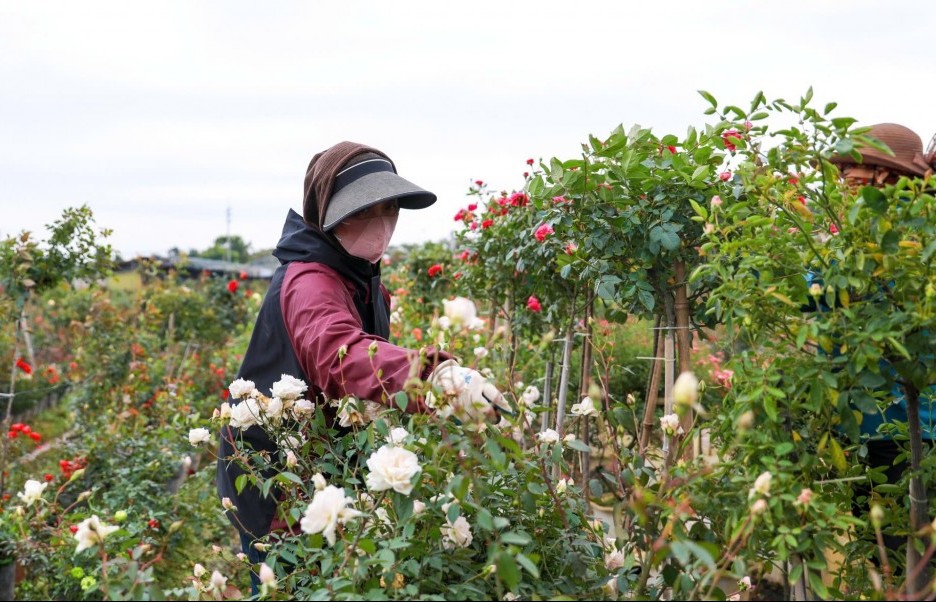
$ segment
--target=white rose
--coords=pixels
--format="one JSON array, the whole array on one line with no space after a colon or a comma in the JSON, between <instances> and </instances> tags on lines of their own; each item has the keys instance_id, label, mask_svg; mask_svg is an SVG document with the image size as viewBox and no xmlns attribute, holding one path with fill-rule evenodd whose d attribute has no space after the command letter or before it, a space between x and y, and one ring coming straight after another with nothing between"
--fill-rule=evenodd
<instances>
[{"instance_id":1,"label":"white rose","mask_svg":"<svg viewBox=\"0 0 936 602\"><path fill-rule=\"evenodd\" d=\"M456 547L467 547L472 543L473 537L470 529L470 525L464 516L459 516L454 523L447 520L445 525L440 528L443 538L443 546L446 550L450 550Z\"/></svg>"},{"instance_id":2,"label":"white rose","mask_svg":"<svg viewBox=\"0 0 936 602\"><path fill-rule=\"evenodd\" d=\"M341 405L338 413L339 423L342 427L362 426L372 422L383 408L380 404L366 400L358 400L353 397L348 397Z\"/></svg>"},{"instance_id":3,"label":"white rose","mask_svg":"<svg viewBox=\"0 0 936 602\"><path fill-rule=\"evenodd\" d=\"M489 350L485 347L479 346L474 349L474 353L475 357L481 359L485 357L489 354Z\"/></svg>"},{"instance_id":4,"label":"white rose","mask_svg":"<svg viewBox=\"0 0 936 602\"><path fill-rule=\"evenodd\" d=\"M438 323L439 327L443 330L449 330L451 327L451 321L447 316L443 316L438 319Z\"/></svg>"},{"instance_id":5,"label":"white rose","mask_svg":"<svg viewBox=\"0 0 936 602\"><path fill-rule=\"evenodd\" d=\"M189 431L188 437L191 444L195 446L199 445L201 443L208 443L211 439L210 431L206 428L194 428Z\"/></svg>"},{"instance_id":6,"label":"white rose","mask_svg":"<svg viewBox=\"0 0 936 602\"><path fill-rule=\"evenodd\" d=\"M302 531L309 534L322 533L330 545L334 545L336 538L336 529L339 524L343 524L360 515L360 512L348 506L353 499L345 495L344 489L330 485L315 493L300 522Z\"/></svg>"},{"instance_id":7,"label":"white rose","mask_svg":"<svg viewBox=\"0 0 936 602\"><path fill-rule=\"evenodd\" d=\"M559 442L560 438L559 433L553 429L549 429L537 434L537 438L540 442L548 444Z\"/></svg>"},{"instance_id":8,"label":"white rose","mask_svg":"<svg viewBox=\"0 0 936 602\"><path fill-rule=\"evenodd\" d=\"M225 590L226 586L227 578L222 575L219 571L215 570L212 574L210 581L211 588L219 595Z\"/></svg>"},{"instance_id":9,"label":"white rose","mask_svg":"<svg viewBox=\"0 0 936 602\"><path fill-rule=\"evenodd\" d=\"M325 489L327 485L326 479L324 477L321 473L315 473L312 478L313 483L316 490L320 491Z\"/></svg>"},{"instance_id":10,"label":"white rose","mask_svg":"<svg viewBox=\"0 0 936 602\"><path fill-rule=\"evenodd\" d=\"M387 445L384 445L367 460L367 466L370 471L366 478L366 484L369 490L378 491L392 489L405 495L410 494L413 488L412 479L422 471L416 454L404 448Z\"/></svg>"},{"instance_id":11,"label":"white rose","mask_svg":"<svg viewBox=\"0 0 936 602\"><path fill-rule=\"evenodd\" d=\"M237 399L245 398L250 396L256 388L253 381L242 379L238 379L230 384L229 389L232 398Z\"/></svg>"},{"instance_id":12,"label":"white rose","mask_svg":"<svg viewBox=\"0 0 936 602\"><path fill-rule=\"evenodd\" d=\"M698 399L698 390L699 382L696 376L691 372L686 371L680 374L674 383L672 393L674 402L678 405L683 406L690 407L695 405Z\"/></svg>"},{"instance_id":13,"label":"white rose","mask_svg":"<svg viewBox=\"0 0 936 602\"><path fill-rule=\"evenodd\" d=\"M473 326L477 317L477 313L475 305L471 300L464 297L456 297L453 299L443 301L444 311L445 316L450 320L452 325L466 327Z\"/></svg>"},{"instance_id":14,"label":"white rose","mask_svg":"<svg viewBox=\"0 0 936 602\"><path fill-rule=\"evenodd\" d=\"M314 404L309 400L304 398L300 398L295 400L292 407L292 411L293 415L297 417L302 414L311 414L314 410Z\"/></svg>"},{"instance_id":15,"label":"white rose","mask_svg":"<svg viewBox=\"0 0 936 602\"><path fill-rule=\"evenodd\" d=\"M30 506L41 498L42 494L48 485L48 482L38 482L40 481L29 479L24 485L24 491L16 494L23 501L26 506Z\"/></svg>"},{"instance_id":16,"label":"white rose","mask_svg":"<svg viewBox=\"0 0 936 602\"><path fill-rule=\"evenodd\" d=\"M259 402L253 398L249 398L231 407L230 426L234 428L246 429L257 424L260 416L260 409Z\"/></svg>"},{"instance_id":17,"label":"white rose","mask_svg":"<svg viewBox=\"0 0 936 602\"><path fill-rule=\"evenodd\" d=\"M419 500L414 500L413 505L413 514L416 515L421 514L426 508L426 504Z\"/></svg>"},{"instance_id":18,"label":"white rose","mask_svg":"<svg viewBox=\"0 0 936 602\"><path fill-rule=\"evenodd\" d=\"M571 408L571 414L579 416L593 416L598 414L598 413L591 398L586 396L577 404L573 404Z\"/></svg>"},{"instance_id":19,"label":"white rose","mask_svg":"<svg viewBox=\"0 0 936 602\"><path fill-rule=\"evenodd\" d=\"M302 396L308 388L307 384L302 380L286 374L282 374L280 380L273 383L271 390L273 396L286 400L295 400Z\"/></svg>"},{"instance_id":20,"label":"white rose","mask_svg":"<svg viewBox=\"0 0 936 602\"><path fill-rule=\"evenodd\" d=\"M274 397L268 400L263 409L263 423L269 423L270 419L277 423L282 417L284 408L283 404L283 400L278 397Z\"/></svg>"},{"instance_id":21,"label":"white rose","mask_svg":"<svg viewBox=\"0 0 936 602\"><path fill-rule=\"evenodd\" d=\"M575 485L573 479L569 478L570 479L560 479L557 484L555 489L557 494L564 494L569 486Z\"/></svg>"},{"instance_id":22,"label":"white rose","mask_svg":"<svg viewBox=\"0 0 936 602\"><path fill-rule=\"evenodd\" d=\"M757 477L753 486L749 492L749 498L759 494L765 496L769 496L772 478L770 471L765 471Z\"/></svg>"},{"instance_id":23,"label":"white rose","mask_svg":"<svg viewBox=\"0 0 936 602\"><path fill-rule=\"evenodd\" d=\"M394 427L389 433L386 439L389 444L394 445L399 445L403 443L409 435L408 431L404 428L400 427Z\"/></svg>"},{"instance_id":24,"label":"white rose","mask_svg":"<svg viewBox=\"0 0 936 602\"><path fill-rule=\"evenodd\" d=\"M260 567L258 576L261 583L270 587L274 587L277 581L274 570L264 562Z\"/></svg>"},{"instance_id":25,"label":"white rose","mask_svg":"<svg viewBox=\"0 0 936 602\"><path fill-rule=\"evenodd\" d=\"M604 560L605 566L608 570L613 571L623 567L625 559L623 551L615 548L612 548L605 556Z\"/></svg>"},{"instance_id":26,"label":"white rose","mask_svg":"<svg viewBox=\"0 0 936 602\"><path fill-rule=\"evenodd\" d=\"M196 563L193 568L193 575L197 578L201 577L206 573L206 569L201 563Z\"/></svg>"},{"instance_id":27,"label":"white rose","mask_svg":"<svg viewBox=\"0 0 936 602\"><path fill-rule=\"evenodd\" d=\"M101 523L97 515L94 515L80 522L74 536L78 543L75 553L78 553L84 550L100 543L110 534L119 529L119 526L111 526Z\"/></svg>"},{"instance_id":28,"label":"white rose","mask_svg":"<svg viewBox=\"0 0 936 602\"><path fill-rule=\"evenodd\" d=\"M286 466L291 468L296 466L298 463L298 459L296 455L292 450L288 450L286 454L285 462Z\"/></svg>"},{"instance_id":29,"label":"white rose","mask_svg":"<svg viewBox=\"0 0 936 602\"><path fill-rule=\"evenodd\" d=\"M540 391L535 385L531 385L526 388L521 397L522 400L525 406L529 407L539 400L540 396Z\"/></svg>"},{"instance_id":30,"label":"white rose","mask_svg":"<svg viewBox=\"0 0 936 602\"><path fill-rule=\"evenodd\" d=\"M684 432L679 422L679 417L674 413L665 415L660 418L661 427L664 433L668 435L673 436Z\"/></svg>"}]
</instances>

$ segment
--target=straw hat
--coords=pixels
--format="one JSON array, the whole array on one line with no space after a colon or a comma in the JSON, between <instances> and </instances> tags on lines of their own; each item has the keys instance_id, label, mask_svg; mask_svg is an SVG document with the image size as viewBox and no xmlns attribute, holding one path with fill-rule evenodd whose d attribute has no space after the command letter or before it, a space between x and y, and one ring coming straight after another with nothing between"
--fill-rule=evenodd
<instances>
[{"instance_id":1,"label":"straw hat","mask_svg":"<svg viewBox=\"0 0 936 602\"><path fill-rule=\"evenodd\" d=\"M921 137L905 126L893 123L883 123L872 125L866 135L874 138L884 143L895 155L891 156L871 147L863 147L858 151L861 155L861 164L865 165L885 167L907 175L923 176L929 167L924 159L922 142ZM834 163L839 165L855 163L855 159L848 155L834 155L830 160Z\"/></svg>"}]
</instances>

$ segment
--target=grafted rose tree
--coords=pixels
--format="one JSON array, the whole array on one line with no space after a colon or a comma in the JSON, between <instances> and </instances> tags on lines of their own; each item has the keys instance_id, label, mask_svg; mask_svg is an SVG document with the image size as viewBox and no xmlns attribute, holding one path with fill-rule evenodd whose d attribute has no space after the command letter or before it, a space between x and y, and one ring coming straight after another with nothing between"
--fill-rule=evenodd
<instances>
[{"instance_id":1,"label":"grafted rose tree","mask_svg":"<svg viewBox=\"0 0 936 602\"><path fill-rule=\"evenodd\" d=\"M705 228L705 260L692 277L718 282L707 302L709 314L721 323L732 353L725 365L734 371L734 382L722 412L710 421L725 461L706 482L708 511L720 513L727 532L749 520L737 490L726 485L763 470L773 472L772 493L761 508L765 528L754 533L743 556L746 562L774 563L783 568L785 581L822 597L928 595L925 566L932 553L931 528L926 512L922 444L917 410L936 382L933 348L936 227L933 180L904 178L882 188L843 185L829 157L865 146L883 148L850 118L833 116L834 103L815 109L811 90L796 104L757 96L749 111L719 104L710 96L711 110L745 134L737 150L731 192L696 207L697 219ZM910 418L887 425L884 434L904 443L911 468L900 483L883 484L881 472L869 472L862 462L868 440L860 436L859 425L903 398ZM882 530L910 535L908 564L877 543ZM828 563L830 550L842 555L844 562ZM869 508L888 509L876 516ZM873 501L865 502L873 484Z\"/></svg>"}]
</instances>

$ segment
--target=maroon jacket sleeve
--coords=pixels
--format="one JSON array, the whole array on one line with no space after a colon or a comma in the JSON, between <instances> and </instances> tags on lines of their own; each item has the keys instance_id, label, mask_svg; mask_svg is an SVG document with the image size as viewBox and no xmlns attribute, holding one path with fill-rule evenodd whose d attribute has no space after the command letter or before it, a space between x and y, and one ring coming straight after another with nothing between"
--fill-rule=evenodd
<instances>
[{"instance_id":1,"label":"maroon jacket sleeve","mask_svg":"<svg viewBox=\"0 0 936 602\"><path fill-rule=\"evenodd\" d=\"M411 376L426 379L437 363L452 358L449 354L429 349L425 365L421 365L418 351L394 345L381 337L364 332L353 298L353 286L332 269L322 264L294 262L289 265L282 285L280 302L284 320L294 350L314 388L324 393L329 400L349 395L389 405L394 394L402 390ZM406 408L411 412L425 412L426 408L421 399ZM371 358L369 348L375 342L377 346L376 353ZM339 360L339 351L345 345L347 354Z\"/></svg>"}]
</instances>

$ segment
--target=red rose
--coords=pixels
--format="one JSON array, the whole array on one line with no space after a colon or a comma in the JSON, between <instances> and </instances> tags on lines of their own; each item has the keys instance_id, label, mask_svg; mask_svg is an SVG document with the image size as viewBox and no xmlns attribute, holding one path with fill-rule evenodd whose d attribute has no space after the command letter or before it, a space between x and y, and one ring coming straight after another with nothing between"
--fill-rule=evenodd
<instances>
[{"instance_id":1,"label":"red rose","mask_svg":"<svg viewBox=\"0 0 936 602\"><path fill-rule=\"evenodd\" d=\"M235 293L238 289L239 283L235 280L230 280L227 285L227 289L231 294Z\"/></svg>"},{"instance_id":2,"label":"red rose","mask_svg":"<svg viewBox=\"0 0 936 602\"><path fill-rule=\"evenodd\" d=\"M70 532L73 534L77 533L78 530L78 526L76 525L70 525L69 528Z\"/></svg>"},{"instance_id":3,"label":"red rose","mask_svg":"<svg viewBox=\"0 0 936 602\"><path fill-rule=\"evenodd\" d=\"M32 368L30 364L25 361L21 356L15 363L16 367L26 374L32 374Z\"/></svg>"},{"instance_id":4,"label":"red rose","mask_svg":"<svg viewBox=\"0 0 936 602\"><path fill-rule=\"evenodd\" d=\"M539 242L544 242L546 238L550 235L554 233L552 226L548 224L544 224L535 229L534 235Z\"/></svg>"},{"instance_id":5,"label":"red rose","mask_svg":"<svg viewBox=\"0 0 936 602\"><path fill-rule=\"evenodd\" d=\"M477 203L472 203L468 205L467 209L472 212L476 210L478 206Z\"/></svg>"},{"instance_id":6,"label":"red rose","mask_svg":"<svg viewBox=\"0 0 936 602\"><path fill-rule=\"evenodd\" d=\"M486 229L493 225L493 221L492 219L488 219L483 221L481 225L482 229Z\"/></svg>"},{"instance_id":7,"label":"red rose","mask_svg":"<svg viewBox=\"0 0 936 602\"><path fill-rule=\"evenodd\" d=\"M534 296L529 296L527 303L527 308L532 311L537 313L541 311L542 307L539 300Z\"/></svg>"},{"instance_id":8,"label":"red rose","mask_svg":"<svg viewBox=\"0 0 936 602\"><path fill-rule=\"evenodd\" d=\"M722 139L726 149L730 151L735 151L737 147L735 141L740 141L742 138L738 131L734 129L724 131L722 135Z\"/></svg>"},{"instance_id":9,"label":"red rose","mask_svg":"<svg viewBox=\"0 0 936 602\"><path fill-rule=\"evenodd\" d=\"M53 480L55 476L49 473L45 473L47 474L44 474L44 479L49 482Z\"/></svg>"},{"instance_id":10,"label":"red rose","mask_svg":"<svg viewBox=\"0 0 936 602\"><path fill-rule=\"evenodd\" d=\"M41 436L40 434L35 432L28 433L28 435L31 439L32 439L37 442L41 440Z\"/></svg>"},{"instance_id":11,"label":"red rose","mask_svg":"<svg viewBox=\"0 0 936 602\"><path fill-rule=\"evenodd\" d=\"M527 159L526 164L530 166L532 166L534 163L534 159L530 158L531 159Z\"/></svg>"},{"instance_id":12,"label":"red rose","mask_svg":"<svg viewBox=\"0 0 936 602\"><path fill-rule=\"evenodd\" d=\"M477 180L474 182L476 186L480 188L481 187L485 184L484 183L482 180Z\"/></svg>"},{"instance_id":13,"label":"red rose","mask_svg":"<svg viewBox=\"0 0 936 602\"><path fill-rule=\"evenodd\" d=\"M160 525L159 521L157 519L153 518L148 521L148 526L153 529L158 529Z\"/></svg>"},{"instance_id":14,"label":"red rose","mask_svg":"<svg viewBox=\"0 0 936 602\"><path fill-rule=\"evenodd\" d=\"M443 268L440 264L433 264L428 270L428 275L430 278L434 277L442 272Z\"/></svg>"},{"instance_id":15,"label":"red rose","mask_svg":"<svg viewBox=\"0 0 936 602\"><path fill-rule=\"evenodd\" d=\"M677 151L675 146L672 145L668 145L667 148L672 154L676 154Z\"/></svg>"},{"instance_id":16,"label":"red rose","mask_svg":"<svg viewBox=\"0 0 936 602\"><path fill-rule=\"evenodd\" d=\"M719 173L719 179L724 182L729 180L732 178L732 174L729 170L724 172Z\"/></svg>"},{"instance_id":17,"label":"red rose","mask_svg":"<svg viewBox=\"0 0 936 602\"><path fill-rule=\"evenodd\" d=\"M248 275L246 271L241 271L239 275L240 280L247 280L248 276Z\"/></svg>"}]
</instances>

